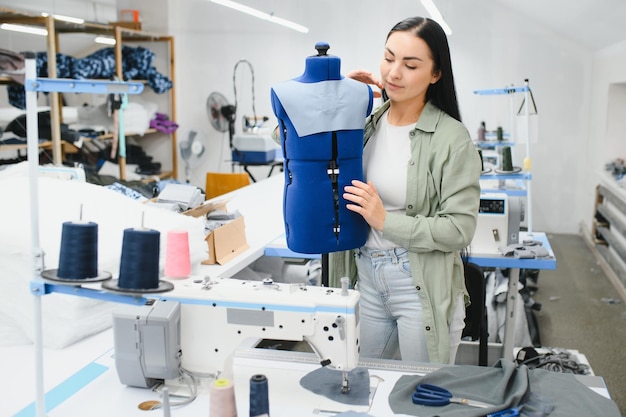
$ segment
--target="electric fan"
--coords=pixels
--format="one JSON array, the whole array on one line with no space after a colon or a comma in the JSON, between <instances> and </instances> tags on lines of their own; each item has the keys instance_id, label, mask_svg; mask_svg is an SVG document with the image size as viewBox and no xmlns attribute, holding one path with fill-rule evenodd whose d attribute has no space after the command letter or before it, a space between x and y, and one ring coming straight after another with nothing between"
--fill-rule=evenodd
<instances>
[{"instance_id":1,"label":"electric fan","mask_svg":"<svg viewBox=\"0 0 626 417\"><path fill-rule=\"evenodd\" d=\"M187 135L187 137L179 142L179 147L180 155L185 164L185 178L187 183L190 183L191 177L191 168L200 162L206 148L206 139L202 133L195 130L190 130Z\"/></svg>"},{"instance_id":2,"label":"electric fan","mask_svg":"<svg viewBox=\"0 0 626 417\"><path fill-rule=\"evenodd\" d=\"M232 142L235 128L236 108L234 105L229 104L224 95L218 92L212 92L209 96L206 103L207 109L207 114L212 125L215 129L221 132L229 131L229 145L232 150Z\"/></svg>"}]
</instances>

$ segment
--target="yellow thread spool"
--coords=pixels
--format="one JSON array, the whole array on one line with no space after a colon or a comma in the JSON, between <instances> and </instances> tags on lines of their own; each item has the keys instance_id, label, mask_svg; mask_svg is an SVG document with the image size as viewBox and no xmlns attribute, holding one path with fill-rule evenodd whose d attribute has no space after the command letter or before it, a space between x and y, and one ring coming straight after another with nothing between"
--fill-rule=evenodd
<instances>
[{"instance_id":1,"label":"yellow thread spool","mask_svg":"<svg viewBox=\"0 0 626 417\"><path fill-rule=\"evenodd\" d=\"M530 171L531 169L532 163L531 165L531 160L529 157L525 157L523 162L523 166L525 171Z\"/></svg>"}]
</instances>

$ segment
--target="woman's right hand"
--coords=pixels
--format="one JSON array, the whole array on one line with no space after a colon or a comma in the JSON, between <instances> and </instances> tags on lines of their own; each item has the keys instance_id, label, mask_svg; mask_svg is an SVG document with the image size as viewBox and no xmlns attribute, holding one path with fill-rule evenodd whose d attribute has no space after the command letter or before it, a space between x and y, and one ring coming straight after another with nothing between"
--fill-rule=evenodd
<instances>
[{"instance_id":1,"label":"woman's right hand","mask_svg":"<svg viewBox=\"0 0 626 417\"><path fill-rule=\"evenodd\" d=\"M373 73L365 70L354 70L349 72L346 76L349 78L368 84L377 86L381 91L383 88L382 82L377 78L375 77ZM381 93L374 90L374 97L381 97Z\"/></svg>"}]
</instances>

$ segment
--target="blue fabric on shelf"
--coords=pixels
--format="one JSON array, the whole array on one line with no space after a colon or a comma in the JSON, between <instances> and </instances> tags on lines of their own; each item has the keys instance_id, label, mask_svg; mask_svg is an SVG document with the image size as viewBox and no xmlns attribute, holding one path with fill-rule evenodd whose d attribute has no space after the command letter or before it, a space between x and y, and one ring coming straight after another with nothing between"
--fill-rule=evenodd
<instances>
[{"instance_id":1,"label":"blue fabric on shelf","mask_svg":"<svg viewBox=\"0 0 626 417\"><path fill-rule=\"evenodd\" d=\"M115 48L103 48L83 58L76 58L58 53L56 54L57 68L57 78L76 79L111 79L116 75L115 64ZM145 79L150 87L157 93L163 93L172 88L173 84L171 80L157 71L153 64L155 56L153 52L143 47L136 47L122 46L122 72L124 80ZM20 85L7 85L9 104L21 109L25 109L25 94L24 87ZM46 52L36 52L37 77L48 78L48 60Z\"/></svg>"}]
</instances>

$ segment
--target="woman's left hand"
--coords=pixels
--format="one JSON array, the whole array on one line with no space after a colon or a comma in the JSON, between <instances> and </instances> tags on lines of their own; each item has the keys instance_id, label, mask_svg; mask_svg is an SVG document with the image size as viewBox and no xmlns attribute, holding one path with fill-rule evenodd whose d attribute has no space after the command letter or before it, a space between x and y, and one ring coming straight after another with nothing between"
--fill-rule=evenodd
<instances>
[{"instance_id":1,"label":"woman's left hand","mask_svg":"<svg viewBox=\"0 0 626 417\"><path fill-rule=\"evenodd\" d=\"M348 209L361 215L371 227L378 231L382 231L386 215L386 211L375 187L371 181L367 183L357 180L352 180L351 185L344 187L344 191L343 198L355 204L346 204Z\"/></svg>"}]
</instances>

